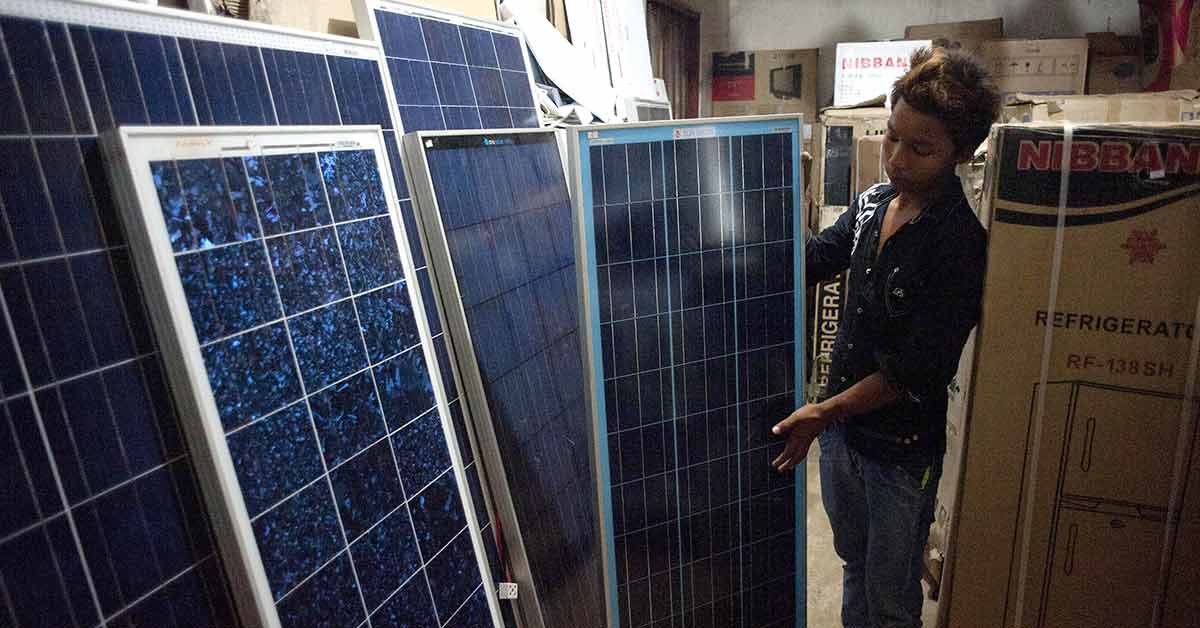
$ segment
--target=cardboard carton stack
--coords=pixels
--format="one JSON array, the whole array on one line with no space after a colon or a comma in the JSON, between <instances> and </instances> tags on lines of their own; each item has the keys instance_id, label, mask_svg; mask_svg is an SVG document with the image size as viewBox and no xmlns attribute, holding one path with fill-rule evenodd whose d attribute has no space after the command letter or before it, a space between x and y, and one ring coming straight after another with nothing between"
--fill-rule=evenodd
<instances>
[{"instance_id":1,"label":"cardboard carton stack","mask_svg":"<svg viewBox=\"0 0 1200 628\"><path fill-rule=\"evenodd\" d=\"M1186 90L1093 96L1040 96L1017 94L1009 105L1003 108L1002 122L1035 122L1068 121L1079 123L1096 122L1176 122L1200 119L1200 90Z\"/></svg>"},{"instance_id":2,"label":"cardboard carton stack","mask_svg":"<svg viewBox=\"0 0 1200 628\"><path fill-rule=\"evenodd\" d=\"M1004 39L1003 18L992 19L946 23L940 23L908 26L905 31L905 38L911 40L932 40L933 45L952 50L960 50L976 55L984 41Z\"/></svg>"},{"instance_id":3,"label":"cardboard carton stack","mask_svg":"<svg viewBox=\"0 0 1200 628\"><path fill-rule=\"evenodd\" d=\"M1087 37L1089 44L1089 60L1087 72L1086 94L1116 94L1141 92L1141 78L1142 58L1140 37L1132 36L1120 37L1114 33L1104 32L1102 33L1089 33Z\"/></svg>"},{"instance_id":4,"label":"cardboard carton stack","mask_svg":"<svg viewBox=\"0 0 1200 628\"><path fill-rule=\"evenodd\" d=\"M882 106L884 100L880 98L860 106L824 109L820 117L820 123L814 130L814 153L816 157L813 167L813 180L814 200L820 208L838 207L843 209L849 206L855 191L858 140L868 136L880 136L886 133L889 111Z\"/></svg>"},{"instance_id":5,"label":"cardboard carton stack","mask_svg":"<svg viewBox=\"0 0 1200 628\"><path fill-rule=\"evenodd\" d=\"M818 107L817 86L819 49L802 49L798 50L764 50L720 52L713 53L712 74L712 115L717 117L789 113L802 113L807 126L815 121Z\"/></svg>"}]
</instances>

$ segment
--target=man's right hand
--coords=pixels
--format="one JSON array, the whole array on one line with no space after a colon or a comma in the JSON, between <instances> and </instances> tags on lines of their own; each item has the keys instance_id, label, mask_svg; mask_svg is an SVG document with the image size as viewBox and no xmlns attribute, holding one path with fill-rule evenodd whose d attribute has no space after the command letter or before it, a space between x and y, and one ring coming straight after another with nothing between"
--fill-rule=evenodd
<instances>
[{"instance_id":1,"label":"man's right hand","mask_svg":"<svg viewBox=\"0 0 1200 628\"><path fill-rule=\"evenodd\" d=\"M773 434L787 437L787 443L783 452L771 463L780 472L789 471L805 459L812 442L835 418L824 404L805 404L771 429Z\"/></svg>"}]
</instances>

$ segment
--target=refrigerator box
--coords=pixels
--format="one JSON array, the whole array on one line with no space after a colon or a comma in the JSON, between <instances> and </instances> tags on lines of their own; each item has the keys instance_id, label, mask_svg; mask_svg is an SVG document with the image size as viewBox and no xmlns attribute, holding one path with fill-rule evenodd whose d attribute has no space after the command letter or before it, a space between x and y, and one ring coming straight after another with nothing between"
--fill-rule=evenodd
<instances>
[{"instance_id":1,"label":"refrigerator box","mask_svg":"<svg viewBox=\"0 0 1200 628\"><path fill-rule=\"evenodd\" d=\"M882 42L837 43L836 50L833 106L838 107L852 105L890 94L892 84L908 70L911 55L915 50L933 45L931 39Z\"/></svg>"},{"instance_id":2,"label":"refrigerator box","mask_svg":"<svg viewBox=\"0 0 1200 628\"><path fill-rule=\"evenodd\" d=\"M809 402L823 398L827 389L829 372L831 365L831 353L839 331L841 318L848 291L848 274L844 272L833 280L817 284L813 298L813 303L810 358L811 362L811 380L806 392Z\"/></svg>"},{"instance_id":3,"label":"refrigerator box","mask_svg":"<svg viewBox=\"0 0 1200 628\"><path fill-rule=\"evenodd\" d=\"M813 199L817 206L849 207L855 186L855 170L857 143L862 137L882 135L886 133L889 110L881 106L883 98L878 98L863 107L827 108L821 113L820 122L814 129Z\"/></svg>"},{"instance_id":4,"label":"refrigerator box","mask_svg":"<svg viewBox=\"0 0 1200 628\"><path fill-rule=\"evenodd\" d=\"M1150 626L1157 610L1166 626L1194 626L1200 582L1200 488L1195 467L1198 404L1194 382L1200 354L1195 336L1200 308L1200 127L1198 123L1106 124L1075 127L1070 143L1059 124L999 125L991 133L985 211L990 212L988 270L967 412L961 486L953 518L945 625L1098 628ZM1060 211L1061 164L1064 154L1070 165L1064 202Z\"/></svg>"},{"instance_id":5,"label":"refrigerator box","mask_svg":"<svg viewBox=\"0 0 1200 628\"><path fill-rule=\"evenodd\" d=\"M983 20L939 23L907 26L905 32L905 40L931 40L933 45L951 50L959 50L976 55L980 46L984 41L1003 39L1003 18L995 18Z\"/></svg>"},{"instance_id":6,"label":"refrigerator box","mask_svg":"<svg viewBox=\"0 0 1200 628\"><path fill-rule=\"evenodd\" d=\"M1154 92L1100 96L1036 96L1019 94L1014 97L1013 103L1004 107L1002 113L1002 120L1006 122L1038 122L1069 121L1079 123L1118 122L1186 122L1200 119L1200 91L1191 89L1162 92Z\"/></svg>"},{"instance_id":7,"label":"refrigerator box","mask_svg":"<svg viewBox=\"0 0 1200 628\"><path fill-rule=\"evenodd\" d=\"M817 109L817 85L819 49L797 49L793 50L765 50L722 52L713 53L711 98L713 116L734 116L788 113L802 113L807 124L816 119Z\"/></svg>"},{"instance_id":8,"label":"refrigerator box","mask_svg":"<svg viewBox=\"0 0 1200 628\"><path fill-rule=\"evenodd\" d=\"M1002 40L984 42L980 47L979 57L990 71L1006 105L1018 93L1034 95L1053 95L1084 94L1087 75L1088 39Z\"/></svg>"}]
</instances>

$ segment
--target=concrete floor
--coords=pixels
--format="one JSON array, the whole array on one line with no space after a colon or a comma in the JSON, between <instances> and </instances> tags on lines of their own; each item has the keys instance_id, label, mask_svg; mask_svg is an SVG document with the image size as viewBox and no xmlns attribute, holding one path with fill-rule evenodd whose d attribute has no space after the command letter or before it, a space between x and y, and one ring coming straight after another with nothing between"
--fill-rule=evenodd
<instances>
[{"instance_id":1,"label":"concrete floor","mask_svg":"<svg viewBox=\"0 0 1200 628\"><path fill-rule=\"evenodd\" d=\"M808 591L807 628L841 628L840 615L842 584L842 564L834 550L830 525L822 504L819 477L819 447L815 441L806 461L807 485L807 524L808 546L807 587ZM922 615L924 628L936 627L937 603L926 598Z\"/></svg>"}]
</instances>

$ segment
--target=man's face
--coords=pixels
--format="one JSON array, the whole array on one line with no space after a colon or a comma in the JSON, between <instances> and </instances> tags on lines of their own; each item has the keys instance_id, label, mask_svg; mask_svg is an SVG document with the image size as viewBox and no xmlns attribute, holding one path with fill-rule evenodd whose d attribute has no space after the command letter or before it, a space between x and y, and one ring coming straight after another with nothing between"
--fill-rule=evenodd
<instances>
[{"instance_id":1,"label":"man's face","mask_svg":"<svg viewBox=\"0 0 1200 628\"><path fill-rule=\"evenodd\" d=\"M952 141L943 124L932 116L919 112L900 99L893 107L883 145L884 166L890 180L899 192L922 193L937 189L959 160Z\"/></svg>"}]
</instances>

